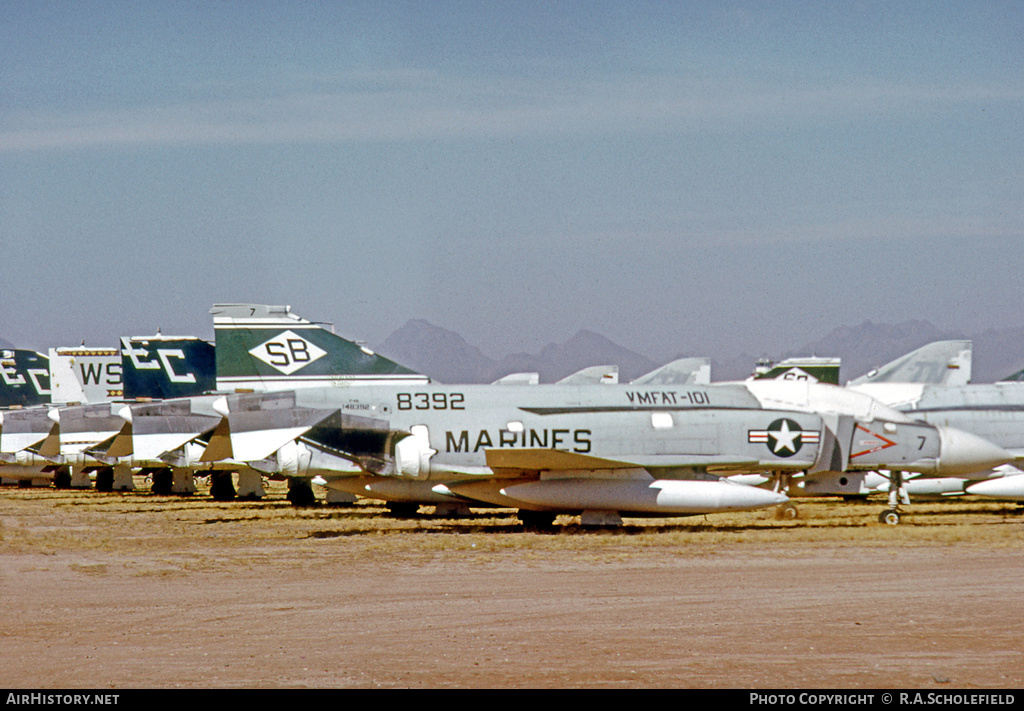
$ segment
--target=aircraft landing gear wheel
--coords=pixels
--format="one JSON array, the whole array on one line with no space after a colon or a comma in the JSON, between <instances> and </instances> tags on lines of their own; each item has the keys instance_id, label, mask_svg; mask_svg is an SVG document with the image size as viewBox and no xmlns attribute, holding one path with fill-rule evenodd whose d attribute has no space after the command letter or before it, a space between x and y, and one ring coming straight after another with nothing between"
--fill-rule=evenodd
<instances>
[{"instance_id":1,"label":"aircraft landing gear wheel","mask_svg":"<svg viewBox=\"0 0 1024 711\"><path fill-rule=\"evenodd\" d=\"M67 489L71 487L71 473L67 468L62 468L55 473L54 478L54 487L58 489Z\"/></svg>"},{"instance_id":2,"label":"aircraft landing gear wheel","mask_svg":"<svg viewBox=\"0 0 1024 711\"><path fill-rule=\"evenodd\" d=\"M888 525L898 525L900 521L900 516L899 512L893 509L889 509L882 512L879 516L879 521Z\"/></svg>"},{"instance_id":3,"label":"aircraft landing gear wheel","mask_svg":"<svg viewBox=\"0 0 1024 711\"><path fill-rule=\"evenodd\" d=\"M777 507L775 511L775 518L778 520L795 520L799 518L799 510L793 503L786 503Z\"/></svg>"},{"instance_id":4,"label":"aircraft landing gear wheel","mask_svg":"<svg viewBox=\"0 0 1024 711\"><path fill-rule=\"evenodd\" d=\"M235 499L236 495L236 491L233 484L231 472L212 472L210 479L210 495L216 501L230 501Z\"/></svg>"},{"instance_id":5,"label":"aircraft landing gear wheel","mask_svg":"<svg viewBox=\"0 0 1024 711\"><path fill-rule=\"evenodd\" d=\"M526 529L532 529L547 530L552 528L557 514L552 512L540 511L535 511L520 509L517 514L520 521Z\"/></svg>"},{"instance_id":6,"label":"aircraft landing gear wheel","mask_svg":"<svg viewBox=\"0 0 1024 711\"><path fill-rule=\"evenodd\" d=\"M113 492L114 475L113 468L102 468L96 472L95 487L96 491L103 492Z\"/></svg>"},{"instance_id":7,"label":"aircraft landing gear wheel","mask_svg":"<svg viewBox=\"0 0 1024 711\"><path fill-rule=\"evenodd\" d=\"M152 477L151 492L155 495L170 495L172 492L173 480L173 476L170 469L160 469L152 473Z\"/></svg>"},{"instance_id":8,"label":"aircraft landing gear wheel","mask_svg":"<svg viewBox=\"0 0 1024 711\"><path fill-rule=\"evenodd\" d=\"M399 502L388 502L387 507L390 516L397 518L412 518L417 517L419 509L419 504L415 503Z\"/></svg>"},{"instance_id":9,"label":"aircraft landing gear wheel","mask_svg":"<svg viewBox=\"0 0 1024 711\"><path fill-rule=\"evenodd\" d=\"M289 484L287 495L287 499L293 506L300 507L311 507L316 505L316 498L311 485L305 481L291 480Z\"/></svg>"}]
</instances>

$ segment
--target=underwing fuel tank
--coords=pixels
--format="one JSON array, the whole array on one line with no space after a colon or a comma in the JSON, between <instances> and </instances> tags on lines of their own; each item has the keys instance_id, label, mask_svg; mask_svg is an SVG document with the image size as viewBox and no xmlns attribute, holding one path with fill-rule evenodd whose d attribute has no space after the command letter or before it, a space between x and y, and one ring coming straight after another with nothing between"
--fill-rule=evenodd
<instances>
[{"instance_id":1,"label":"underwing fuel tank","mask_svg":"<svg viewBox=\"0 0 1024 711\"><path fill-rule=\"evenodd\" d=\"M785 495L767 490L724 481L686 480L625 480L571 479L565 478L512 484L502 488L501 493L506 497L521 503L521 507L535 510L582 511L591 510L650 515L693 515L729 511L744 511L781 504L789 500Z\"/></svg>"},{"instance_id":2,"label":"underwing fuel tank","mask_svg":"<svg viewBox=\"0 0 1024 711\"><path fill-rule=\"evenodd\" d=\"M969 494L1000 499L1024 501L1024 473L1015 475L999 477L971 484L965 491Z\"/></svg>"}]
</instances>

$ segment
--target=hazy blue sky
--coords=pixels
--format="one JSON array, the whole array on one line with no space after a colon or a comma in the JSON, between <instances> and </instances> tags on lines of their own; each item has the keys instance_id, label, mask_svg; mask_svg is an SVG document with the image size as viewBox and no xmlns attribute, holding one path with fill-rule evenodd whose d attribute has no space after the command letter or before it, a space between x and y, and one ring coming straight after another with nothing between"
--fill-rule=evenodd
<instances>
[{"instance_id":1,"label":"hazy blue sky","mask_svg":"<svg viewBox=\"0 0 1024 711\"><path fill-rule=\"evenodd\" d=\"M948 330L1024 325L1024 6L1021 2L713 2L52 2L0 0L0 336L25 347L114 343L117 336L162 331L212 336L208 310L213 302L289 303L300 315L335 322L339 333L375 344L411 317L459 331L490 355L537 348L587 327L653 357L727 349L770 353L819 337L837 325L922 318Z\"/></svg>"}]
</instances>

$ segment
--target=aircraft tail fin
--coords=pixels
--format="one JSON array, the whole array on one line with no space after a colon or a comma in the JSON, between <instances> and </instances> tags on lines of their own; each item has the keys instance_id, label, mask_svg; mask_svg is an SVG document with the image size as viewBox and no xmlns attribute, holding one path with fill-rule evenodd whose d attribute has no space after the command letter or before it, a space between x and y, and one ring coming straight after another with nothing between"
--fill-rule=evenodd
<instances>
[{"instance_id":1,"label":"aircraft tail fin","mask_svg":"<svg viewBox=\"0 0 1024 711\"><path fill-rule=\"evenodd\" d=\"M558 381L558 384L573 385L608 384L618 384L619 380L619 368L615 365L600 365L585 368L573 373Z\"/></svg>"},{"instance_id":2,"label":"aircraft tail fin","mask_svg":"<svg viewBox=\"0 0 1024 711\"><path fill-rule=\"evenodd\" d=\"M1012 374L1000 379L1000 380L996 382L1015 382L1024 381L1024 370L1020 370Z\"/></svg>"},{"instance_id":3,"label":"aircraft tail fin","mask_svg":"<svg viewBox=\"0 0 1024 711\"><path fill-rule=\"evenodd\" d=\"M216 389L216 373L215 350L213 344L195 337L178 337L157 335L145 337L122 337L121 342L121 360L123 380L123 395L126 400L143 398L164 399L194 396Z\"/></svg>"},{"instance_id":4,"label":"aircraft tail fin","mask_svg":"<svg viewBox=\"0 0 1024 711\"><path fill-rule=\"evenodd\" d=\"M0 407L9 407L16 406L27 407L50 402L50 376L48 357L34 351L16 349L14 350L0 350Z\"/></svg>"},{"instance_id":5,"label":"aircraft tail fin","mask_svg":"<svg viewBox=\"0 0 1024 711\"><path fill-rule=\"evenodd\" d=\"M121 369L121 354L117 348L93 348L84 346L49 348L51 402L60 404L109 402L123 397L123 383Z\"/></svg>"},{"instance_id":6,"label":"aircraft tail fin","mask_svg":"<svg viewBox=\"0 0 1024 711\"><path fill-rule=\"evenodd\" d=\"M265 391L327 386L337 384L364 384L406 382L423 384L429 382L428 378L371 351L293 313L289 306L250 304L216 304L211 310L215 326L217 389L247 389Z\"/></svg>"},{"instance_id":7,"label":"aircraft tail fin","mask_svg":"<svg viewBox=\"0 0 1024 711\"><path fill-rule=\"evenodd\" d=\"M959 386L969 384L971 377L972 353L972 342L968 340L951 340L930 343L880 367L852 381L847 385L859 385L867 383L905 383L950 385Z\"/></svg>"},{"instance_id":8,"label":"aircraft tail fin","mask_svg":"<svg viewBox=\"0 0 1024 711\"><path fill-rule=\"evenodd\" d=\"M841 360L837 358L812 357L798 357L788 358L777 363L767 362L759 362L751 378L757 379L799 380L838 385Z\"/></svg>"},{"instance_id":9,"label":"aircraft tail fin","mask_svg":"<svg viewBox=\"0 0 1024 711\"><path fill-rule=\"evenodd\" d=\"M492 382L493 385L537 385L540 381L538 372L516 372L504 376Z\"/></svg>"},{"instance_id":10,"label":"aircraft tail fin","mask_svg":"<svg viewBox=\"0 0 1024 711\"><path fill-rule=\"evenodd\" d=\"M711 359L706 357L690 357L674 360L630 382L635 385L685 385L690 384L705 385L710 384Z\"/></svg>"}]
</instances>

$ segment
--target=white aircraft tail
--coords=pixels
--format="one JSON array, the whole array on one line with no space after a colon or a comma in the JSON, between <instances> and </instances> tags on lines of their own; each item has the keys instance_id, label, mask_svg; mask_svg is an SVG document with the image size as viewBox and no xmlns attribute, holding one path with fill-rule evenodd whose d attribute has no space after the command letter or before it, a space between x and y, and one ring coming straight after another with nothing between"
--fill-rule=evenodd
<instances>
[{"instance_id":1,"label":"white aircraft tail","mask_svg":"<svg viewBox=\"0 0 1024 711\"><path fill-rule=\"evenodd\" d=\"M638 385L685 385L692 384L705 385L710 384L711 360L706 357L689 357L672 361L632 381L631 384Z\"/></svg>"},{"instance_id":2,"label":"white aircraft tail","mask_svg":"<svg viewBox=\"0 0 1024 711\"><path fill-rule=\"evenodd\" d=\"M912 383L917 384L963 386L970 382L972 363L972 342L968 340L951 340L934 342L926 345L849 382L848 385L854 386L870 383Z\"/></svg>"},{"instance_id":3,"label":"white aircraft tail","mask_svg":"<svg viewBox=\"0 0 1024 711\"><path fill-rule=\"evenodd\" d=\"M51 390L51 402L58 404L78 403L79 404L107 402L123 398L123 385L121 355L119 348L94 348L81 346L77 347L62 347L49 349L49 359Z\"/></svg>"}]
</instances>

